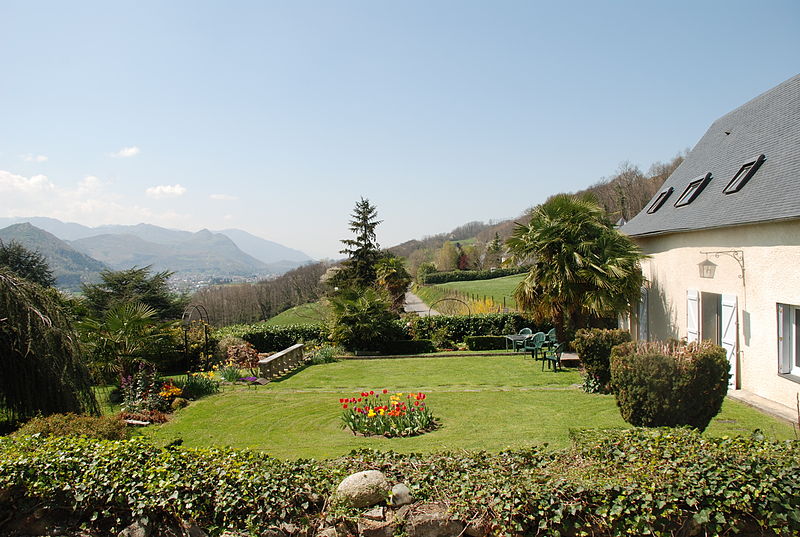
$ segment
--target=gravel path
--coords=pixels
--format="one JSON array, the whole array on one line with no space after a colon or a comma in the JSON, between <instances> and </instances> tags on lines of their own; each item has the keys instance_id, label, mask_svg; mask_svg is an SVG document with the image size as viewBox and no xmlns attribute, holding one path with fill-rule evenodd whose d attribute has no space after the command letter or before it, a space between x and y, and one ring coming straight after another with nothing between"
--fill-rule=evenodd
<instances>
[{"instance_id":1,"label":"gravel path","mask_svg":"<svg viewBox=\"0 0 800 537\"><path fill-rule=\"evenodd\" d=\"M441 314L435 310L430 310L429 306L424 303L417 295L407 291L405 297L404 310L407 312L413 312L420 316L437 315Z\"/></svg>"}]
</instances>

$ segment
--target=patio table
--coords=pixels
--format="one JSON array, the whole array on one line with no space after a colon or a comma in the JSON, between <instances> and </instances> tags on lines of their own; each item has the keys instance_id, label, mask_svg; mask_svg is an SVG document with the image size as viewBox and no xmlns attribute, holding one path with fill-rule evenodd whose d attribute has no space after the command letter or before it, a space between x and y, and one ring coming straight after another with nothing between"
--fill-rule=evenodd
<instances>
[{"instance_id":1,"label":"patio table","mask_svg":"<svg viewBox=\"0 0 800 537\"><path fill-rule=\"evenodd\" d=\"M524 335L526 334L513 334L509 335L505 335L506 340L505 343L505 349L508 350L509 348L509 340L511 343L512 347L516 352L516 347L515 343L523 341L531 336L530 334Z\"/></svg>"}]
</instances>

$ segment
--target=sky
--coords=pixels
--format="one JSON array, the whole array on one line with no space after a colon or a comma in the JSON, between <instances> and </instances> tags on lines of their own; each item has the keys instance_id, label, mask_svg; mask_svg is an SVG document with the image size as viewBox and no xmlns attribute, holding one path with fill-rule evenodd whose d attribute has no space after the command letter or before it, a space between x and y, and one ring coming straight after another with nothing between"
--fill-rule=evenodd
<instances>
[{"instance_id":1,"label":"sky","mask_svg":"<svg viewBox=\"0 0 800 537\"><path fill-rule=\"evenodd\" d=\"M513 218L555 193L580 190L613 173L626 161L644 169L693 146L716 118L800 72L800 1L597 1L575 2L499 1L220 1L54 2L0 1L0 216L47 216L88 225L147 223L187 230L238 228L320 258L338 258L353 207L362 196L374 203L383 222L376 230L382 247L450 230L466 222Z\"/></svg>"}]
</instances>

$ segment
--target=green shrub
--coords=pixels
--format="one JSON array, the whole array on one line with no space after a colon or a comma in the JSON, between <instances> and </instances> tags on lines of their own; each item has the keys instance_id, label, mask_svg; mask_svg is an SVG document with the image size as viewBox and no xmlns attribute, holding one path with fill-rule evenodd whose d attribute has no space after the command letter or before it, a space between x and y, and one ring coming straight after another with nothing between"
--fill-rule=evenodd
<instances>
[{"instance_id":1,"label":"green shrub","mask_svg":"<svg viewBox=\"0 0 800 537\"><path fill-rule=\"evenodd\" d=\"M464 340L468 349L473 351L505 349L508 341L504 336L467 336Z\"/></svg>"},{"instance_id":2,"label":"green shrub","mask_svg":"<svg viewBox=\"0 0 800 537\"><path fill-rule=\"evenodd\" d=\"M729 372L729 363L724 349L708 342L681 345L643 343L627 343L613 348L611 363L612 386L623 420L637 426L678 426L687 425L704 431L710 421L720 410L728 388Z\"/></svg>"},{"instance_id":3,"label":"green shrub","mask_svg":"<svg viewBox=\"0 0 800 537\"><path fill-rule=\"evenodd\" d=\"M588 392L607 392L611 378L610 363L611 351L614 346L631 341L631 337L629 332L617 329L598 329L581 329L576 332L573 345L587 374L587 380L584 384L584 390Z\"/></svg>"},{"instance_id":4,"label":"green shrub","mask_svg":"<svg viewBox=\"0 0 800 537\"><path fill-rule=\"evenodd\" d=\"M39 434L43 436L83 436L91 438L109 440L122 440L128 437L126 424L117 416L84 416L71 413L64 414L54 414L44 417L36 417L28 421L14 434L17 436Z\"/></svg>"},{"instance_id":5,"label":"green shrub","mask_svg":"<svg viewBox=\"0 0 800 537\"><path fill-rule=\"evenodd\" d=\"M499 268L491 271L487 270L464 270L441 272L430 272L418 273L417 279L419 283L428 285L439 284L456 281L468 281L493 279L528 272L529 267L514 267L512 268Z\"/></svg>"},{"instance_id":6,"label":"green shrub","mask_svg":"<svg viewBox=\"0 0 800 537\"><path fill-rule=\"evenodd\" d=\"M415 318L411 320L410 333L413 339L434 339L440 331L444 332L451 341L462 342L468 336L484 336L488 335L499 336L518 333L522 328L530 328L534 332L550 330L552 323L538 323L518 313L494 313L492 314L468 315L440 315Z\"/></svg>"},{"instance_id":7,"label":"green shrub","mask_svg":"<svg viewBox=\"0 0 800 537\"><path fill-rule=\"evenodd\" d=\"M220 392L220 382L215 379L213 373L209 372L198 372L191 373L174 381L174 383L177 387L181 388L183 397L190 399L198 399L205 396L214 394Z\"/></svg>"},{"instance_id":8,"label":"green shrub","mask_svg":"<svg viewBox=\"0 0 800 537\"><path fill-rule=\"evenodd\" d=\"M332 314L329 339L349 350L379 350L384 342L388 340L398 339L403 335L397 322L397 315L391 311L391 305L385 297L373 289L343 289L330 299Z\"/></svg>"},{"instance_id":9,"label":"green shrub","mask_svg":"<svg viewBox=\"0 0 800 537\"><path fill-rule=\"evenodd\" d=\"M323 513L327 499L346 475L361 470L381 468L391 482L407 482L420 502L446 501L454 516L463 520L485 520L494 535L651 535L655 536L688 535L687 527L706 535L766 535L788 537L800 532L797 508L800 503L800 442L769 442L757 436L726 439L706 437L691 430L672 429L634 430L597 433L569 450L548 451L538 448L492 453L463 451L423 455L361 450L337 459L285 461L247 450L159 448L140 438L129 441L100 441L74 438L0 437L0 490L14 489L17 502L72 509L71 515L95 534L116 534L135 517L145 515L164 524L192 520L202 528L246 531L258 535L289 522L304 529L344 521L334 512ZM360 512L355 510L338 515L356 517Z\"/></svg>"},{"instance_id":10,"label":"green shrub","mask_svg":"<svg viewBox=\"0 0 800 537\"><path fill-rule=\"evenodd\" d=\"M337 361L336 357L343 354L344 350L340 347L335 345L324 344L317 348L311 348L308 356L308 360L311 365L317 365L335 362Z\"/></svg>"},{"instance_id":11,"label":"green shrub","mask_svg":"<svg viewBox=\"0 0 800 537\"><path fill-rule=\"evenodd\" d=\"M435 347L433 343L430 339L425 339L421 340L396 340L387 342L381 349L381 353L389 355L401 355L422 354L435 352Z\"/></svg>"},{"instance_id":12,"label":"green shrub","mask_svg":"<svg viewBox=\"0 0 800 537\"><path fill-rule=\"evenodd\" d=\"M261 353L280 351L300 342L311 343L319 343L325 341L327 336L327 330L324 325L316 324L301 324L278 326L269 325L265 323L230 325L216 330L213 334L213 338L221 341L225 338L231 336L242 339L251 344Z\"/></svg>"}]
</instances>

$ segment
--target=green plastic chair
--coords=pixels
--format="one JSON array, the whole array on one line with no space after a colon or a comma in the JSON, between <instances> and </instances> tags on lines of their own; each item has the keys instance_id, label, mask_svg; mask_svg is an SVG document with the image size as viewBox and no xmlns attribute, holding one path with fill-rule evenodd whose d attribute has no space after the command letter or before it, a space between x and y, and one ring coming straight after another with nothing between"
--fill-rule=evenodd
<instances>
[{"instance_id":1,"label":"green plastic chair","mask_svg":"<svg viewBox=\"0 0 800 537\"><path fill-rule=\"evenodd\" d=\"M513 342L514 348L515 353L520 350L524 350L525 343L529 338L524 339L526 340L516 341ZM530 328L523 328L519 331L518 335L532 335L533 333Z\"/></svg>"},{"instance_id":2,"label":"green plastic chair","mask_svg":"<svg viewBox=\"0 0 800 537\"><path fill-rule=\"evenodd\" d=\"M543 345L545 341L545 334L542 332L538 332L529 338L524 341L524 350L531 353L533 360L541 359L540 356L543 352Z\"/></svg>"},{"instance_id":3,"label":"green plastic chair","mask_svg":"<svg viewBox=\"0 0 800 537\"><path fill-rule=\"evenodd\" d=\"M544 370L545 361L548 365L548 368L552 366L554 372L561 369L561 356L564 350L565 344L563 343L559 343L554 350L543 350L542 369L543 372Z\"/></svg>"}]
</instances>

